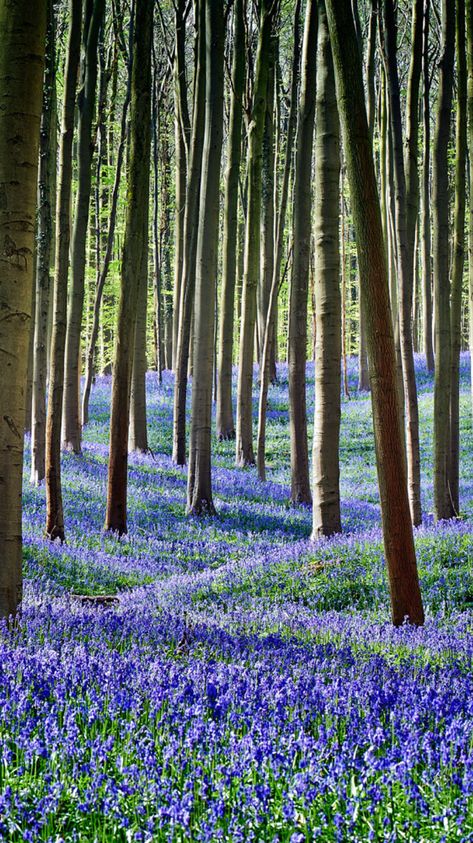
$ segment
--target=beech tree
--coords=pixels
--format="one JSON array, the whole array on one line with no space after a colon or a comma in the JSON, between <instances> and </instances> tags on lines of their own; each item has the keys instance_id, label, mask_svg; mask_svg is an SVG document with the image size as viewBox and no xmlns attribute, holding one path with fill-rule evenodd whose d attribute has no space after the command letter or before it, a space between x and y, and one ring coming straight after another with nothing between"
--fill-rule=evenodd
<instances>
[{"instance_id":1,"label":"beech tree","mask_svg":"<svg viewBox=\"0 0 473 843\"><path fill-rule=\"evenodd\" d=\"M337 97L357 241L361 286L367 320L367 338L377 463L385 553L389 576L393 622L401 625L406 617L413 623L422 625L424 618L418 579L412 525L410 515L396 379L395 352L389 297L386 257L372 150L364 98L361 62L351 7L349 0L326 0L330 37L334 61Z\"/></svg>"},{"instance_id":2,"label":"beech tree","mask_svg":"<svg viewBox=\"0 0 473 843\"><path fill-rule=\"evenodd\" d=\"M127 493L128 437L131 381L139 288L140 282L147 260L147 239L150 171L151 115L151 51L153 24L152 5L145 0L136 0L133 36L133 60L131 84L130 121L130 144L127 195L127 212L121 272L121 286L113 371L107 501L105 529L124 534L127 530Z\"/></svg>"},{"instance_id":3,"label":"beech tree","mask_svg":"<svg viewBox=\"0 0 473 843\"><path fill-rule=\"evenodd\" d=\"M20 0L13 4L5 0L0 0L0 31L2 35L2 47L0 51L0 352L2 367L0 447L0 617L5 618L16 614L22 599L22 535L21 508L27 367L34 271L33 259L39 146L47 8L46 1L31 4L30 0Z\"/></svg>"}]
</instances>

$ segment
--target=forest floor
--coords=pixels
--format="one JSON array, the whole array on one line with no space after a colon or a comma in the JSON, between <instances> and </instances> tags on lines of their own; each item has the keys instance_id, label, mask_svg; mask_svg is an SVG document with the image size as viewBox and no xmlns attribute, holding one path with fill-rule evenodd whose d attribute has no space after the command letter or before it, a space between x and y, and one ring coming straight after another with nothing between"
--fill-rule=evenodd
<instances>
[{"instance_id":1,"label":"forest floor","mask_svg":"<svg viewBox=\"0 0 473 843\"><path fill-rule=\"evenodd\" d=\"M421 424L424 524L415 535L427 620L423 629L390 626L387 582L382 552L369 397L357 394L355 364L350 362L351 401L344 400L341 447L342 537L310 544L311 510L289 506L289 452L287 367L279 367L280 383L270 390L267 484L257 481L255 469L240 471L233 467L233 443L220 443L215 447L214 486L218 518L202 520L185 517L186 471L171 464L172 378L166 373L161 387L153 373L148 376L150 455L129 458L129 534L121 539L102 533L105 508L110 379L101 378L94 387L83 456L63 455L67 545L52 545L42 538L45 518L44 488L33 489L25 476L25 595L23 619L14 634L0 634L0 839L15 841L289 841L473 841L473 442L468 359L462 360L461 431L461 521L432 525L432 429L433 383L419 359L417 367ZM79 601L70 595L119 594L119 602L108 604ZM309 395L313 395L313 366L309 364Z\"/></svg>"}]
</instances>

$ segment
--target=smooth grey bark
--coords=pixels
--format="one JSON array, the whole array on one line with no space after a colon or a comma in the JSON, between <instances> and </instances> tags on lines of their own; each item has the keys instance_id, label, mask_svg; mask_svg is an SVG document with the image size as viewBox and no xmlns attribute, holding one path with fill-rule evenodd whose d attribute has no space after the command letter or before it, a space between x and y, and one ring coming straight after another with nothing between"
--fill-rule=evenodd
<instances>
[{"instance_id":1,"label":"smooth grey bark","mask_svg":"<svg viewBox=\"0 0 473 843\"><path fill-rule=\"evenodd\" d=\"M339 225L340 140L333 65L324 0L318 0L319 13L317 59L317 83L315 151L315 190L314 213L316 346L315 371L315 404L313 450L313 510L312 539L330 535L341 531L339 474L339 443L341 408L341 306L340 283Z\"/></svg>"},{"instance_id":2,"label":"smooth grey bark","mask_svg":"<svg viewBox=\"0 0 473 843\"><path fill-rule=\"evenodd\" d=\"M224 33L223 8L220 0L205 0L205 127L202 160L202 177L200 194L199 225L197 252L192 403L192 413L190 435L190 453L187 498L187 512L193 515L214 514L211 481L211 435L215 310L213 306L218 265L219 205L220 170L223 129L223 79Z\"/></svg>"},{"instance_id":3,"label":"smooth grey bark","mask_svg":"<svg viewBox=\"0 0 473 843\"><path fill-rule=\"evenodd\" d=\"M235 435L232 401L232 372L235 294L237 267L238 202L242 140L242 104L245 81L245 55L244 46L245 40L243 0L236 0L233 13L233 48L231 98L228 137L228 161L225 177L222 287L221 300L221 315L219 335L217 400L216 421L217 435L219 439L233 439Z\"/></svg>"},{"instance_id":4,"label":"smooth grey bark","mask_svg":"<svg viewBox=\"0 0 473 843\"><path fill-rule=\"evenodd\" d=\"M465 0L456 0L456 51L457 81L456 136L455 174L455 197L453 243L451 297L451 385L450 408L450 450L448 470L448 482L452 507L458 517L460 509L459 484L460 420L460 391L459 374L461 343L462 297L465 245L466 175L467 127L467 75L465 41Z\"/></svg>"},{"instance_id":5,"label":"smooth grey bark","mask_svg":"<svg viewBox=\"0 0 473 843\"><path fill-rule=\"evenodd\" d=\"M326 0L326 5L335 71L337 98L356 232L362 295L366 305L367 331L374 428L385 553L389 575L393 623L400 625L408 618L411 623L423 624L424 616L419 586L405 471L396 379L395 354L389 298L387 265L372 148L365 107L361 62L349 0Z\"/></svg>"},{"instance_id":6,"label":"smooth grey bark","mask_svg":"<svg viewBox=\"0 0 473 843\"><path fill-rule=\"evenodd\" d=\"M53 182L53 173L56 168L56 111L57 107L56 92L55 57L55 18L52 0L48 0L45 66L40 134L38 185L38 204L36 249L35 310L32 399L31 450L31 482L38 486L45 477L46 396L47 382L47 356L48 322L51 276L51 263L53 219L52 210L54 199L52 194Z\"/></svg>"},{"instance_id":7,"label":"smooth grey bark","mask_svg":"<svg viewBox=\"0 0 473 843\"><path fill-rule=\"evenodd\" d=\"M0 256L0 356L2 363L2 381L0 399L0 617L9 618L17 613L22 601L22 541L21 506L27 363L33 284L33 262L38 163L38 153L42 97L46 23L46 1L31 4L30 0L18 0L13 4L7 0L0 0L0 28L2 43L0 53Z\"/></svg>"},{"instance_id":8,"label":"smooth grey bark","mask_svg":"<svg viewBox=\"0 0 473 843\"><path fill-rule=\"evenodd\" d=\"M297 1L294 12L294 44L291 79L291 96L287 127L284 166L279 207L277 216L275 236L275 252L271 285L267 310L261 358L257 446L257 458L258 474L261 480L266 480L265 452L267 401L274 351L277 341L276 309L281 280L281 267L290 175L293 164L293 152L297 118L297 103L300 57L300 0Z\"/></svg>"},{"instance_id":9,"label":"smooth grey bark","mask_svg":"<svg viewBox=\"0 0 473 843\"><path fill-rule=\"evenodd\" d=\"M423 140L422 175L421 236L422 266L423 338L423 347L428 371L433 372L435 367L433 345L432 281L431 226L430 168L430 141L431 137L430 118L430 92L431 84L429 66L430 0L424 0L422 76L423 82Z\"/></svg>"},{"instance_id":10,"label":"smooth grey bark","mask_svg":"<svg viewBox=\"0 0 473 843\"><path fill-rule=\"evenodd\" d=\"M449 519L455 515L448 482L448 468L450 437L451 355L449 253L449 200L448 149L450 134L453 85L453 74L455 39L455 4L446 0L442 0L442 42L433 155L433 183L432 198L435 344L434 427L434 516L436 520Z\"/></svg>"},{"instance_id":11,"label":"smooth grey bark","mask_svg":"<svg viewBox=\"0 0 473 843\"><path fill-rule=\"evenodd\" d=\"M411 65L409 74L406 157L406 164L403 155L403 133L400 86L397 59L397 25L393 0L384 0L383 47L385 54L389 99L389 110L392 138L394 189L394 216L397 253L397 273L399 289L399 313L402 372L405 402L406 447L409 498L412 520L416 527L422 520L420 485L419 421L412 334L413 268L413 258L418 196L417 160L418 93L421 63L421 30L419 26L422 16L419 2L415 2L413 12L413 39ZM406 184L406 173L409 180Z\"/></svg>"},{"instance_id":12,"label":"smooth grey bark","mask_svg":"<svg viewBox=\"0 0 473 843\"><path fill-rule=\"evenodd\" d=\"M279 4L276 0L261 0L260 9L260 27L257 51L252 110L248 133L248 194L246 214L245 246L242 296L237 403L236 462L241 467L254 464L252 395L256 313L256 295L260 272L260 255L261 181L264 125L265 121L268 78L270 64L272 31Z\"/></svg>"},{"instance_id":13,"label":"smooth grey bark","mask_svg":"<svg viewBox=\"0 0 473 843\"><path fill-rule=\"evenodd\" d=\"M82 15L82 0L70 0L70 22L64 82L63 106L59 155L55 248L55 265L53 323L50 350L50 361L46 429L46 535L52 540L65 540L61 477L61 427L63 402L64 364L66 334L70 233L70 214L72 179L72 155L76 86L80 55L80 46Z\"/></svg>"},{"instance_id":14,"label":"smooth grey bark","mask_svg":"<svg viewBox=\"0 0 473 843\"><path fill-rule=\"evenodd\" d=\"M316 0L311 0L307 7L302 61L300 106L298 118L293 201L293 255L289 311L288 362L291 459L291 499L293 503L311 503L307 430L306 372L307 348L307 307L311 236L311 174L316 95L317 51L317 27L318 17Z\"/></svg>"},{"instance_id":15,"label":"smooth grey bark","mask_svg":"<svg viewBox=\"0 0 473 843\"><path fill-rule=\"evenodd\" d=\"M123 534L127 532L127 488L128 442L131 378L139 288L147 258L148 206L149 200L151 123L151 51L153 24L152 5L146 0L137 0L133 36L133 60L131 86L130 119L130 143L127 196L127 210L121 272L120 296L113 372L110 431L110 451L108 471L107 505L105 529Z\"/></svg>"},{"instance_id":16,"label":"smooth grey bark","mask_svg":"<svg viewBox=\"0 0 473 843\"><path fill-rule=\"evenodd\" d=\"M81 453L80 375L81 371L81 326L84 306L86 247L91 191L92 161L92 123L94 118L97 81L98 53L98 37L104 14L105 0L90 0L86 5L86 11L83 38L83 52L80 83L78 95L78 142L77 149L78 171L78 183L71 240L71 282L68 307L65 355L65 368L63 405L63 447L76 453Z\"/></svg>"},{"instance_id":17,"label":"smooth grey bark","mask_svg":"<svg viewBox=\"0 0 473 843\"><path fill-rule=\"evenodd\" d=\"M195 11L197 26L197 39L195 57L194 103L188 167L187 172L187 185L184 217L182 278L180 286L179 323L175 369L174 405L173 418L173 461L178 465L186 465L186 407L188 368L191 364L190 353L192 346L192 317L194 304L196 273L196 260L198 227L197 222L199 211L205 104L205 15L204 0L196 0Z\"/></svg>"}]
</instances>

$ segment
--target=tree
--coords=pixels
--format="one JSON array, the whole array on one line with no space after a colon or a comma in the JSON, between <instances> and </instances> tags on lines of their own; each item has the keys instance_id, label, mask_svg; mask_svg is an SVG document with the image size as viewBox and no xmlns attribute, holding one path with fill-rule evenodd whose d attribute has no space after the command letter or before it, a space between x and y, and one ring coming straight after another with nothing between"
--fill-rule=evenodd
<instances>
[{"instance_id":1,"label":"tree","mask_svg":"<svg viewBox=\"0 0 473 843\"><path fill-rule=\"evenodd\" d=\"M436 520L451 518L455 515L448 482L448 467L450 436L451 354L449 253L449 202L448 147L450 137L455 37L455 4L446 0L442 0L442 55L440 63L439 85L433 155L433 186L432 195L435 347L434 428L434 513Z\"/></svg>"},{"instance_id":2,"label":"tree","mask_svg":"<svg viewBox=\"0 0 473 843\"><path fill-rule=\"evenodd\" d=\"M326 17L324 0L319 0L319 16L316 118L314 230L315 252L316 357L315 362L315 406L313 452L313 539L341 531L339 475L339 439L341 406L341 316L339 236L339 209L340 156L339 125L332 57Z\"/></svg>"},{"instance_id":3,"label":"tree","mask_svg":"<svg viewBox=\"0 0 473 843\"><path fill-rule=\"evenodd\" d=\"M61 133L60 143L55 243L56 247L53 314L53 325L51 342L46 433L46 535L52 540L65 538L61 478L61 429L64 375L64 359L67 315L67 298L70 234L70 214L72 175L72 153L77 72L79 67L82 9L82 0L70 0L70 24L66 58Z\"/></svg>"},{"instance_id":4,"label":"tree","mask_svg":"<svg viewBox=\"0 0 473 843\"><path fill-rule=\"evenodd\" d=\"M110 432L110 448L105 529L124 534L127 529L127 492L128 436L130 408L130 395L139 285L147 259L147 240L150 172L151 112L151 51L153 24L152 5L145 0L137 0L133 36L133 56L130 113L130 145L127 196L127 211L120 283L120 296L113 372Z\"/></svg>"},{"instance_id":5,"label":"tree","mask_svg":"<svg viewBox=\"0 0 473 843\"><path fill-rule=\"evenodd\" d=\"M467 66L467 114L468 118L467 139L469 166L469 184L473 186L473 0L466 0L466 44ZM468 280L470 331L469 341L470 351L470 357L473 358L473 192L470 187L468 212L469 234ZM473 368L472 366L471 379L471 390L473 402Z\"/></svg>"},{"instance_id":6,"label":"tree","mask_svg":"<svg viewBox=\"0 0 473 843\"><path fill-rule=\"evenodd\" d=\"M384 50L389 98L389 110L392 135L396 245L397 249L397 271L399 291L400 342L406 413L406 449L409 496L412 520L415 525L421 524L419 425L417 395L414 364L412 333L413 272L414 239L417 216L417 174L416 161L417 157L418 93L421 64L421 34L422 12L418 0L414 3L414 13L412 55L408 89L407 151L405 168L403 153L403 134L400 86L397 62L397 27L393 0L384 0L383 46ZM409 182L406 186L406 171L408 167Z\"/></svg>"},{"instance_id":7,"label":"tree","mask_svg":"<svg viewBox=\"0 0 473 843\"><path fill-rule=\"evenodd\" d=\"M260 271L260 241L262 156L268 82L271 58L271 43L273 27L279 4L276 0L260 0L260 27L257 53L251 117L248 134L248 197L247 201L240 339L237 403L236 462L241 467L254 464L252 397L255 326L256 320L256 297Z\"/></svg>"},{"instance_id":8,"label":"tree","mask_svg":"<svg viewBox=\"0 0 473 843\"><path fill-rule=\"evenodd\" d=\"M433 372L435 367L432 336L432 270L431 237L430 184L430 140L431 136L430 117L430 90L431 84L429 66L430 0L424 0L422 73L423 85L423 142L422 175L421 237L422 267L423 326L423 345L427 368L429 372Z\"/></svg>"},{"instance_id":9,"label":"tree","mask_svg":"<svg viewBox=\"0 0 473 843\"><path fill-rule=\"evenodd\" d=\"M219 339L218 367L217 410L216 416L217 436L221 439L232 439L235 435L232 401L232 372L235 286L237 265L238 198L242 137L242 101L245 81L244 22L243 0L236 0L233 15L233 53L230 115L228 135L228 160L225 179L222 288L221 299L221 313Z\"/></svg>"},{"instance_id":10,"label":"tree","mask_svg":"<svg viewBox=\"0 0 473 843\"><path fill-rule=\"evenodd\" d=\"M316 90L317 25L318 21L316 0L311 0L307 7L305 25L302 61L300 105L297 130L293 204L293 254L289 314L288 358L291 455L291 500L295 503L311 503L307 433L306 378L305 374L307 357L307 306L311 228L311 179Z\"/></svg>"},{"instance_id":11,"label":"tree","mask_svg":"<svg viewBox=\"0 0 473 843\"><path fill-rule=\"evenodd\" d=\"M54 192L53 191L57 149L56 136L56 114L57 108L55 66L56 59L55 46L55 14L52 0L47 0L48 16L42 114L41 118L38 185L38 207L36 253L36 286L35 305L32 398L31 449L31 482L39 486L45 476L46 395L47 381L47 351L52 241Z\"/></svg>"},{"instance_id":12,"label":"tree","mask_svg":"<svg viewBox=\"0 0 473 843\"><path fill-rule=\"evenodd\" d=\"M105 0L89 0L85 6L85 16L83 32L83 56L81 66L81 76L78 97L78 107L79 111L77 159L78 163L78 185L71 242L71 282L68 311L65 356L64 402L63 417L63 447L78 454L81 448L80 376L81 362L80 348L81 342L81 326L83 310L86 257L85 253L91 191L92 136L92 123L95 111L98 60L97 59L98 39L104 12Z\"/></svg>"},{"instance_id":13,"label":"tree","mask_svg":"<svg viewBox=\"0 0 473 843\"><path fill-rule=\"evenodd\" d=\"M189 351L191 340L191 326L195 292L198 225L196 225L199 211L205 103L205 13L204 0L196 0L195 9L197 33L196 38L194 92L194 104L187 176L187 186L184 216L182 278L180 283L179 324L175 368L174 412L173 417L173 461L179 465L186 465L186 406Z\"/></svg>"},{"instance_id":14,"label":"tree","mask_svg":"<svg viewBox=\"0 0 473 843\"><path fill-rule=\"evenodd\" d=\"M224 37L223 10L220 0L205 0L205 63L206 75L205 98L205 130L203 146L197 253L192 403L192 414L190 436L190 453L188 483L188 513L197 515L214 513L211 485L211 421L215 310L210 303L214 302L218 264L219 205L220 166L223 130L223 71Z\"/></svg>"},{"instance_id":15,"label":"tree","mask_svg":"<svg viewBox=\"0 0 473 843\"><path fill-rule=\"evenodd\" d=\"M47 2L31 4L29 0L20 0L13 4L5 0L0 0L0 31L3 35L0 53L0 239L0 354L2 364L0 447L0 616L4 618L16 614L22 598L22 546L21 501L23 466L23 441L25 424L27 365L34 269L33 261L40 125L41 117Z\"/></svg>"},{"instance_id":16,"label":"tree","mask_svg":"<svg viewBox=\"0 0 473 843\"><path fill-rule=\"evenodd\" d=\"M459 492L460 409L459 404L460 390L459 373L461 341L462 294L464 262L466 191L465 187L467 135L467 74L465 44L465 0L457 0L456 29L457 81L456 135L455 176L455 196L451 295L451 384L450 407L450 450L448 468L448 483L452 507L456 516L460 513Z\"/></svg>"},{"instance_id":17,"label":"tree","mask_svg":"<svg viewBox=\"0 0 473 843\"><path fill-rule=\"evenodd\" d=\"M360 55L349 0L326 0L326 5L335 71L337 97L357 241L362 296L366 307L368 352L379 487L385 552L390 584L392 615L394 624L402 624L407 616L411 623L422 624L424 617L418 579L412 527L409 508L396 380L395 351L389 297L387 268L380 208L373 159L373 154L365 106Z\"/></svg>"}]
</instances>

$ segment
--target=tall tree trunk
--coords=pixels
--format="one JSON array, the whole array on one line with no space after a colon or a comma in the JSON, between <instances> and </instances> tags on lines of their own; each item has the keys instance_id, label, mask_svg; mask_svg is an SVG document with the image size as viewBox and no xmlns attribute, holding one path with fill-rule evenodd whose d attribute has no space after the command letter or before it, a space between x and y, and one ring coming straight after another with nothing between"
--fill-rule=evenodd
<instances>
[{"instance_id":1,"label":"tall tree trunk","mask_svg":"<svg viewBox=\"0 0 473 843\"><path fill-rule=\"evenodd\" d=\"M211 483L211 421L215 310L213 306L218 266L219 202L220 170L223 129L223 76L224 32L223 7L220 0L205 0L205 57L206 77L205 130L202 161L202 177L200 197L196 284L192 403L192 415L190 437L190 454L187 499L187 512L194 515L214 513Z\"/></svg>"},{"instance_id":2,"label":"tall tree trunk","mask_svg":"<svg viewBox=\"0 0 473 843\"><path fill-rule=\"evenodd\" d=\"M194 105L188 170L183 239L183 264L179 310L179 330L177 340L177 352L175 370L174 408L173 419L173 461L178 465L184 465L186 461L186 407L188 368L190 360L192 318L195 291L197 240L198 227L196 223L199 211L205 103L205 17L204 0L196 0L195 9L197 29L197 39L195 59Z\"/></svg>"},{"instance_id":3,"label":"tall tree trunk","mask_svg":"<svg viewBox=\"0 0 473 843\"><path fill-rule=\"evenodd\" d=\"M20 0L13 4L6 0L0 0L0 28L2 43L0 54L0 240L0 353L2 364L0 447L0 617L5 618L16 614L22 599L22 539L21 506L27 363L34 270L33 261L38 164L38 151L41 114L46 23L46 2L32 3L28 0Z\"/></svg>"},{"instance_id":4,"label":"tall tree trunk","mask_svg":"<svg viewBox=\"0 0 473 843\"><path fill-rule=\"evenodd\" d=\"M421 214L422 242L422 287L423 309L423 347L428 371L433 373L435 367L434 360L432 326L432 267L431 244L430 177L430 84L429 61L429 38L430 0L424 0L423 51L423 65L422 69L423 83L423 150L422 173L422 210Z\"/></svg>"},{"instance_id":5,"label":"tall tree trunk","mask_svg":"<svg viewBox=\"0 0 473 843\"><path fill-rule=\"evenodd\" d=\"M53 325L51 343L46 432L46 535L52 540L65 538L61 478L61 428L63 397L65 343L66 331L70 233L70 214L72 175L72 154L76 85L80 54L82 0L70 0L70 24L65 73L62 121L60 142L55 247L55 268Z\"/></svg>"},{"instance_id":6,"label":"tall tree trunk","mask_svg":"<svg viewBox=\"0 0 473 843\"><path fill-rule=\"evenodd\" d=\"M266 102L271 55L271 45L273 25L278 9L278 0L262 0L260 6L260 30L257 50L252 112L248 135L248 195L246 221L240 340L237 403L236 461L239 466L254 464L252 397L255 327L256 319L256 295L260 272L260 249L261 185L263 142L266 108Z\"/></svg>"},{"instance_id":7,"label":"tall tree trunk","mask_svg":"<svg viewBox=\"0 0 473 843\"><path fill-rule=\"evenodd\" d=\"M264 336L274 268L274 255L275 245L274 238L275 198L275 130L274 121L275 99L275 79L276 39L272 38L271 61L268 76L268 85L264 133L263 133L261 218L260 227L260 277L257 289L257 324L260 373L261 378L262 355L264 342Z\"/></svg>"},{"instance_id":8,"label":"tall tree trunk","mask_svg":"<svg viewBox=\"0 0 473 843\"><path fill-rule=\"evenodd\" d=\"M360 56L349 0L326 0L329 28L334 61L338 103L356 231L362 295L366 306L367 330L375 439L385 552L390 582L393 623L402 624L407 616L411 623L422 624L424 617L418 579L412 526L409 509L396 381L395 354L389 298L387 266L372 149L365 107Z\"/></svg>"},{"instance_id":9,"label":"tall tree trunk","mask_svg":"<svg viewBox=\"0 0 473 843\"><path fill-rule=\"evenodd\" d=\"M82 404L82 425L87 424L89 415L89 401L94 369L95 351L99 333L101 308L105 285L108 275L108 271L113 255L116 222L121 178L126 141L128 111L131 92L131 56L129 61L127 86L121 119L120 139L117 153L114 182L110 204L109 221L105 252L101 269L97 280L90 337L86 358L86 366Z\"/></svg>"},{"instance_id":10,"label":"tall tree trunk","mask_svg":"<svg viewBox=\"0 0 473 843\"><path fill-rule=\"evenodd\" d=\"M147 260L148 208L149 200L151 117L151 54L153 19L153 7L145 0L137 0L133 38L133 59L131 89L130 124L130 144L127 201L127 211L121 274L121 282L112 387L107 503L105 529L124 534L127 530L127 490L128 438L131 379L139 287Z\"/></svg>"},{"instance_id":11,"label":"tall tree trunk","mask_svg":"<svg viewBox=\"0 0 473 843\"><path fill-rule=\"evenodd\" d=\"M146 349L147 327L148 270L148 228L144 234L142 267L139 282L137 304L137 309L131 385L130 418L128 445L129 451L146 453L148 449L146 395L147 353Z\"/></svg>"},{"instance_id":12,"label":"tall tree trunk","mask_svg":"<svg viewBox=\"0 0 473 843\"><path fill-rule=\"evenodd\" d=\"M440 65L439 86L433 156L433 194L432 201L433 235L434 296L435 340L434 434L434 513L436 520L452 518L455 514L448 484L448 463L450 447L451 346L450 316L449 241L449 203L448 146L450 137L455 37L455 4L446 0L442 0L442 55Z\"/></svg>"},{"instance_id":13,"label":"tall tree trunk","mask_svg":"<svg viewBox=\"0 0 473 843\"><path fill-rule=\"evenodd\" d=\"M340 154L339 125L332 58L324 0L319 0L317 92L316 112L314 229L315 247L316 356L315 363L315 405L313 451L313 539L341 532L339 474L339 442L341 407L341 318L339 236L339 206Z\"/></svg>"},{"instance_id":14,"label":"tall tree trunk","mask_svg":"<svg viewBox=\"0 0 473 843\"><path fill-rule=\"evenodd\" d=\"M453 247L451 304L451 377L450 432L450 452L448 472L448 481L452 507L455 514L459 514L460 507L459 498L459 453L460 443L459 394L460 388L459 373L461 342L462 291L463 279L465 240L465 221L466 193L465 187L466 169L467 123L467 76L465 42L465 0L456 0L456 45L457 79L456 140L455 173L455 197Z\"/></svg>"},{"instance_id":15,"label":"tall tree trunk","mask_svg":"<svg viewBox=\"0 0 473 843\"><path fill-rule=\"evenodd\" d=\"M79 112L78 129L78 186L76 198L74 221L71 242L71 285L68 308L65 359L63 426L63 448L80 454L81 446L80 377L81 363L80 358L81 328L84 300L85 267L86 259L85 255L91 190L92 137L92 125L95 109L98 58L98 37L104 14L105 0L89 0L86 6L91 18L86 14L83 38L83 54L80 85L78 99Z\"/></svg>"},{"instance_id":16,"label":"tall tree trunk","mask_svg":"<svg viewBox=\"0 0 473 843\"><path fill-rule=\"evenodd\" d=\"M185 23L186 0L178 0L174 5L175 13L174 91L175 135L175 232L174 255L174 286L172 348L173 363L172 367L176 372L177 362L178 344L184 258L184 221L186 204L187 172L190 161L190 122L188 110L186 82L185 45L186 38Z\"/></svg>"},{"instance_id":17,"label":"tall tree trunk","mask_svg":"<svg viewBox=\"0 0 473 843\"><path fill-rule=\"evenodd\" d=\"M261 361L257 456L258 474L261 480L266 480L265 457L266 422L267 410L267 398L271 374L272 359L276 356L272 353L277 342L276 323L276 312L278 295L281 283L281 264L283 247L290 174L292 169L294 140L297 120L297 103L300 57L300 0L295 4L294 17L294 47L292 65L290 107L287 128L284 167L281 189L281 194L275 236L275 255L272 280L267 311Z\"/></svg>"},{"instance_id":18,"label":"tall tree trunk","mask_svg":"<svg viewBox=\"0 0 473 843\"><path fill-rule=\"evenodd\" d=\"M466 22L467 90L468 135L467 139L469 166L469 182L470 186L468 214L469 228L468 288L469 304L469 342L471 373L471 392L473 404L473 366L471 362L473 358L473 191L471 187L473 183L473 0L466 0Z\"/></svg>"},{"instance_id":19,"label":"tall tree trunk","mask_svg":"<svg viewBox=\"0 0 473 843\"><path fill-rule=\"evenodd\" d=\"M230 115L228 135L228 162L225 177L222 295L221 316L219 338L218 366L217 406L216 417L217 435L219 439L233 439L235 435L232 401L232 370L235 294L237 266L238 199L242 138L242 103L245 81L245 43L243 0L236 0L234 7L232 77Z\"/></svg>"},{"instance_id":20,"label":"tall tree trunk","mask_svg":"<svg viewBox=\"0 0 473 843\"><path fill-rule=\"evenodd\" d=\"M55 18L52 0L48 0L48 21L46 39L45 67L40 137L38 187L38 208L36 254L36 279L33 380L32 391L31 483L40 485L45 476L46 395L47 379L47 336L50 290L51 253L52 239L52 188L53 172L56 168L56 122L55 33Z\"/></svg>"},{"instance_id":21,"label":"tall tree trunk","mask_svg":"<svg viewBox=\"0 0 473 843\"><path fill-rule=\"evenodd\" d=\"M403 132L400 97L400 87L397 62L397 28L393 0L384 0L384 23L383 46L385 52L392 134L395 212L395 227L397 247L397 269L399 288L399 309L401 354L406 413L406 448L409 500L413 525L420 525L422 518L420 488L420 461L418 408L412 337L413 259L415 228L417 212L416 197L417 160L416 162L418 93L420 74L421 44L419 27L422 17L417 0L414 6L413 39L411 66L409 76L408 99L408 140L406 161L410 180L407 186L403 154Z\"/></svg>"},{"instance_id":22,"label":"tall tree trunk","mask_svg":"<svg viewBox=\"0 0 473 843\"><path fill-rule=\"evenodd\" d=\"M296 147L293 209L293 256L289 311L288 364L291 459L291 499L293 503L310 503L312 499L310 487L307 430L306 378L307 342L307 308L311 231L311 174L316 95L317 17L317 0L311 0L307 7L303 47L301 92Z\"/></svg>"}]
</instances>

